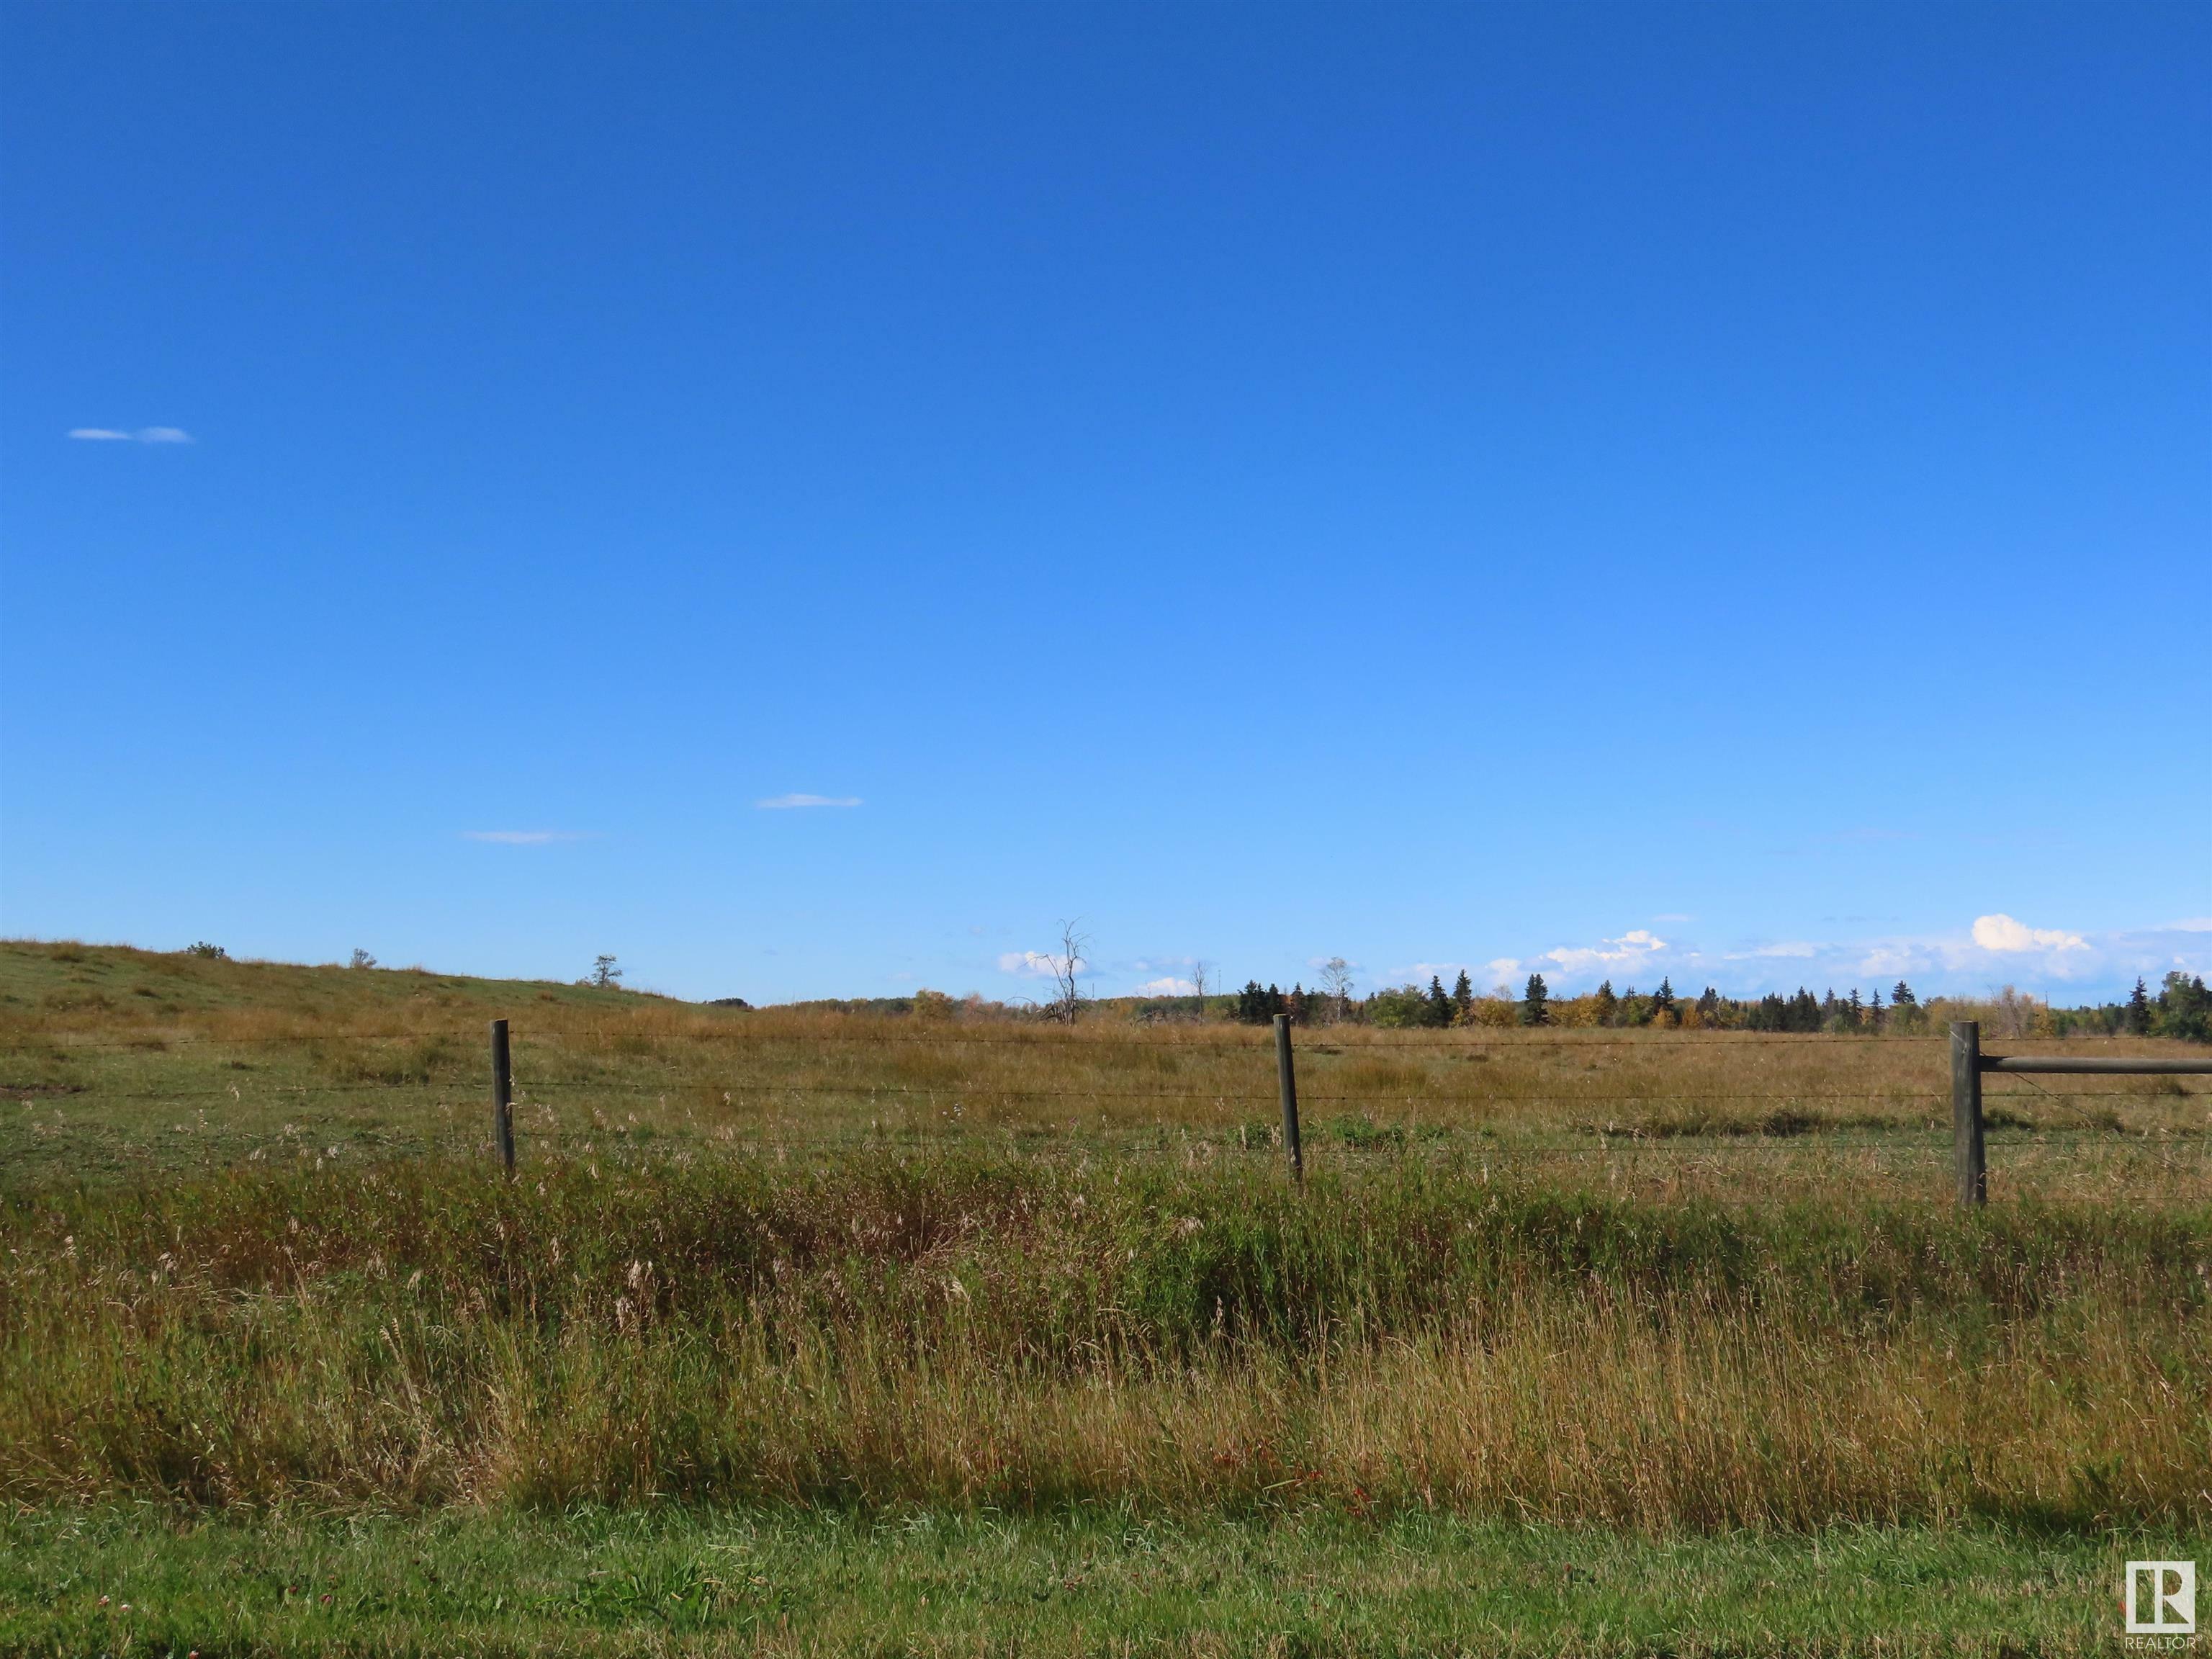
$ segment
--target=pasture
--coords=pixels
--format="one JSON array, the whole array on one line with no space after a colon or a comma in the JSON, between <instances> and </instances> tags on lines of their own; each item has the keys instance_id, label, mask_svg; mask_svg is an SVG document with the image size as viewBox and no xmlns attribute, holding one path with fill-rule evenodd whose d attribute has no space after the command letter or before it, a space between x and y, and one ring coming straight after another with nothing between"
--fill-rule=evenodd
<instances>
[{"instance_id":1,"label":"pasture","mask_svg":"<svg viewBox=\"0 0 2212 1659\"><path fill-rule=\"evenodd\" d=\"M1954 1210L1942 1041L1671 1031L1302 1030L1309 1180L1293 1192L1282 1168L1268 1034L1221 1023L1139 1025L1103 1010L1083 1024L707 1008L614 991L22 944L1 946L0 1490L12 1504L0 1639L26 1648L114 1639L125 1580L167 1620L131 1650L272 1651L1529 1651L2076 1650L2109 1642L2122 1559L2203 1553L2212 1519L2212 1107L2202 1079L1990 1079L1990 1209ZM491 1155L483 1023L514 1022L520 1179L503 1182Z\"/></svg>"}]
</instances>

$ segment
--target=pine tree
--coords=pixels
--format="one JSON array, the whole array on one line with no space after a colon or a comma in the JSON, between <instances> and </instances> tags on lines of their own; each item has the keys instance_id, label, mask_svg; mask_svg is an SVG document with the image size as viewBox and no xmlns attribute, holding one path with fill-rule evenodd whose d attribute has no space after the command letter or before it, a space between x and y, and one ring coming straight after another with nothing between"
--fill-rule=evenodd
<instances>
[{"instance_id":1,"label":"pine tree","mask_svg":"<svg viewBox=\"0 0 2212 1659\"><path fill-rule=\"evenodd\" d=\"M1531 974L1527 981L1520 1018L1523 1024L1535 1026L1547 1025L1552 1022L1548 1008L1548 990L1540 974Z\"/></svg>"},{"instance_id":2,"label":"pine tree","mask_svg":"<svg viewBox=\"0 0 2212 1659\"><path fill-rule=\"evenodd\" d=\"M1454 1008L1451 999L1443 986L1439 976L1432 975L1430 986L1427 990L1425 1024L1437 1027L1449 1026Z\"/></svg>"},{"instance_id":3,"label":"pine tree","mask_svg":"<svg viewBox=\"0 0 2212 1659\"><path fill-rule=\"evenodd\" d=\"M1885 1024L1886 1014L1881 994L1877 985L1870 994L1867 1012L1869 1024L1875 1031L1882 1030Z\"/></svg>"},{"instance_id":4,"label":"pine tree","mask_svg":"<svg viewBox=\"0 0 2212 1659\"><path fill-rule=\"evenodd\" d=\"M2152 1027L2152 1011L2145 981L2139 975L2125 1008L2124 1023L2126 1030L2132 1035L2147 1035Z\"/></svg>"},{"instance_id":5,"label":"pine tree","mask_svg":"<svg viewBox=\"0 0 2212 1659\"><path fill-rule=\"evenodd\" d=\"M1697 1000L1696 1006L1702 1024L1717 1024L1721 1011L1721 1000L1716 988L1709 985L1704 990Z\"/></svg>"},{"instance_id":6,"label":"pine tree","mask_svg":"<svg viewBox=\"0 0 2212 1659\"><path fill-rule=\"evenodd\" d=\"M1241 1024L1269 1024L1281 1000L1280 994L1271 987L1263 988L1256 980L1252 980L1238 993L1235 1017Z\"/></svg>"},{"instance_id":7,"label":"pine tree","mask_svg":"<svg viewBox=\"0 0 2212 1659\"><path fill-rule=\"evenodd\" d=\"M1598 1024L1609 1027L1615 1023L1619 1013L1620 1000L1614 992L1608 979L1601 983L1594 998Z\"/></svg>"},{"instance_id":8,"label":"pine tree","mask_svg":"<svg viewBox=\"0 0 2212 1659\"><path fill-rule=\"evenodd\" d=\"M1452 999L1457 1019L1463 1024L1468 1022L1471 1016L1474 996L1472 983L1468 973L1463 968L1458 975L1453 989Z\"/></svg>"},{"instance_id":9,"label":"pine tree","mask_svg":"<svg viewBox=\"0 0 2212 1659\"><path fill-rule=\"evenodd\" d=\"M1676 1000L1672 989L1670 977L1662 976L1662 985L1652 999L1651 1013L1654 1022L1674 1024L1678 1017Z\"/></svg>"}]
</instances>

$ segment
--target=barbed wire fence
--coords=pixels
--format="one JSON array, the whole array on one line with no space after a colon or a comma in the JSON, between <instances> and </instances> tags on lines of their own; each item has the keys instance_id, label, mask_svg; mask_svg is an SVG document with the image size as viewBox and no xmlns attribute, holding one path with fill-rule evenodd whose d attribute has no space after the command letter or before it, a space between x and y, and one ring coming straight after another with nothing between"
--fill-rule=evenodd
<instances>
[{"instance_id":1,"label":"barbed wire fence","mask_svg":"<svg viewBox=\"0 0 2212 1659\"><path fill-rule=\"evenodd\" d=\"M1973 1126L1960 1113L1960 1088L1897 1086L1663 1087L1607 1076L1602 1065L1683 1050L1815 1057L1876 1044L1913 1055L1913 1068L1933 1082L1943 1076L1945 1036L1478 1030L1434 1033L1301 1026L1294 1061L1287 1030L1183 1033L1170 1027L1134 1033L1054 1027L1004 1034L919 1025L913 1032L749 1030L736 1020L726 1029L672 1033L663 1046L683 1046L681 1060L654 1053L655 1038L614 1028L564 1028L491 1046L491 1143L506 1169L514 1168L514 1109L630 1103L848 1102L879 1113L894 1107L1073 1105L1137 1103L1182 1111L1284 1109L1280 1142L1300 1174L1298 1104L1347 1112L1494 1118L1515 1109L1570 1109L1585 1115L1576 1127L1615 1139L1684 1139L1704 1131L1648 1119L1650 1108L1766 1108L1774 1133L1793 1137L1833 1129L1941 1129L1941 1103L1952 1101L1954 1151L1987 1126L2014 1127L2004 1105L1985 1113L1977 1088ZM32 1101L262 1104L414 1097L454 1115L483 1100L484 1071L467 1057L480 1036L438 1024L368 1031L319 1030L305 1023L283 1031L144 1030L128 1036L62 1030L17 1045L62 1065L112 1056L133 1060L128 1077L15 1085L0 1080L0 1097ZM975 1077L920 1081L868 1075L828 1081L817 1076L825 1054L902 1049L1018 1051L1108 1073L1071 1087L1020 1086L987 1073L1021 1054L974 1063ZM1490 1060L1501 1056L1560 1062L1587 1057L1591 1068L1550 1087L1523 1078L1510 1087L1467 1088L1431 1068L1383 1085L1344 1068L1375 1060ZM313 1064L353 1065L362 1074L347 1079L198 1078L150 1082L140 1074L169 1054L264 1054L274 1049ZM2126 1038L2039 1039L2046 1054L1990 1060L1990 1077L2031 1072L2212 1073L2212 1062L2135 1062L2125 1056L2068 1061ZM1115 1074L1151 1061L1205 1056L1244 1073L1233 1087L1136 1087ZM2115 1100L2120 1087L2054 1089L2023 1075L1989 1093L1999 1103L2014 1095L2056 1103ZM619 1062L620 1078L546 1075L568 1066ZM1723 1140L1757 1139L1762 1121L1754 1117L1713 1133ZM1854 1106L1888 1118L1803 1116L1804 1109ZM1977 1173L1972 1193L1985 1194L1985 1177Z\"/></svg>"}]
</instances>

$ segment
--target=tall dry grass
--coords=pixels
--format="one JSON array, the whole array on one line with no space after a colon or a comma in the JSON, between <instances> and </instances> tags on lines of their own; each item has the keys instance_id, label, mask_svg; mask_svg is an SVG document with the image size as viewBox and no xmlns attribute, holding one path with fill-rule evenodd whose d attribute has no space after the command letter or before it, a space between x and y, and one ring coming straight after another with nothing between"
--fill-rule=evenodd
<instances>
[{"instance_id":1,"label":"tall dry grass","mask_svg":"<svg viewBox=\"0 0 2212 1659\"><path fill-rule=\"evenodd\" d=\"M642 1178L564 1169L517 1189L420 1166L337 1177L237 1176L164 1191L51 1196L9 1209L0 1296L0 1493L21 1502L95 1497L357 1505L745 1498L817 1504L1131 1504L1174 1510L1329 1504L1358 1514L1409 1506L1665 1528L1999 1516L2064 1524L2212 1518L2212 1215L2037 1207L1965 1218L1933 1206L1726 1206L1563 1194L1458 1170L1400 1165L1290 1194L1252 1170L1103 1170L879 1156L836 1171L734 1161Z\"/></svg>"}]
</instances>

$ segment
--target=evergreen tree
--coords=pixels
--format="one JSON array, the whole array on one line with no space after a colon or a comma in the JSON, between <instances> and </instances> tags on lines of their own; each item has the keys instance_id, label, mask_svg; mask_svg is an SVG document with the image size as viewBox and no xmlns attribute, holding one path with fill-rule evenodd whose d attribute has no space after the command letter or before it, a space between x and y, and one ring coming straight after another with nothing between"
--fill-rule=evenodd
<instances>
[{"instance_id":1,"label":"evergreen tree","mask_svg":"<svg viewBox=\"0 0 2212 1659\"><path fill-rule=\"evenodd\" d=\"M1886 1012L1878 985L1870 994L1867 1012L1868 1022L1871 1029L1878 1032L1882 1030L1885 1024Z\"/></svg>"},{"instance_id":2,"label":"evergreen tree","mask_svg":"<svg viewBox=\"0 0 2212 1659\"><path fill-rule=\"evenodd\" d=\"M1679 1012L1675 997L1671 988L1670 977L1663 976L1662 985L1652 999L1650 1012L1655 1022L1674 1024L1679 1019Z\"/></svg>"},{"instance_id":3,"label":"evergreen tree","mask_svg":"<svg viewBox=\"0 0 2212 1659\"><path fill-rule=\"evenodd\" d=\"M1276 1014L1287 1012L1285 999L1273 983L1264 988L1254 979L1237 995L1235 1017L1239 1022L1262 1025L1270 1024Z\"/></svg>"},{"instance_id":4,"label":"evergreen tree","mask_svg":"<svg viewBox=\"0 0 2212 1659\"><path fill-rule=\"evenodd\" d=\"M1715 988L1708 985L1697 1000L1696 1007L1703 1024L1717 1024L1721 1012L1721 1000Z\"/></svg>"},{"instance_id":5,"label":"evergreen tree","mask_svg":"<svg viewBox=\"0 0 2212 1659\"><path fill-rule=\"evenodd\" d=\"M2145 981L2139 975L2125 1008L2124 1023L2126 1030L2132 1035L2148 1035L2151 1028L2153 1015Z\"/></svg>"},{"instance_id":6,"label":"evergreen tree","mask_svg":"<svg viewBox=\"0 0 2212 1659\"><path fill-rule=\"evenodd\" d=\"M1861 1030L1864 1026L1865 1010L1857 988L1854 987L1843 1009L1845 1028L1852 1031Z\"/></svg>"},{"instance_id":7,"label":"evergreen tree","mask_svg":"<svg viewBox=\"0 0 2212 1659\"><path fill-rule=\"evenodd\" d=\"M1521 1023L1525 1025L1540 1026L1550 1024L1551 1019L1548 1006L1548 991L1541 975L1531 973L1527 981L1521 1013Z\"/></svg>"},{"instance_id":8,"label":"evergreen tree","mask_svg":"<svg viewBox=\"0 0 2212 1659\"><path fill-rule=\"evenodd\" d=\"M1452 998L1456 1017L1461 1023L1467 1023L1471 1016L1474 994L1471 978L1463 968L1458 975L1453 990Z\"/></svg>"},{"instance_id":9,"label":"evergreen tree","mask_svg":"<svg viewBox=\"0 0 2212 1659\"><path fill-rule=\"evenodd\" d=\"M1449 1026L1453 1012L1453 1000L1442 985L1439 976L1433 975L1426 995L1427 1008L1425 1024L1437 1027Z\"/></svg>"},{"instance_id":10,"label":"evergreen tree","mask_svg":"<svg viewBox=\"0 0 2212 1659\"><path fill-rule=\"evenodd\" d=\"M1594 996L1597 1022L1601 1026L1610 1026L1615 1023L1619 1016L1620 1000L1614 992L1608 979L1601 983Z\"/></svg>"},{"instance_id":11,"label":"evergreen tree","mask_svg":"<svg viewBox=\"0 0 2212 1659\"><path fill-rule=\"evenodd\" d=\"M1892 1003L1894 1007L1899 1009L1913 1008L1918 1006L1917 997L1907 983L1901 980L1896 983L1892 994Z\"/></svg>"}]
</instances>

